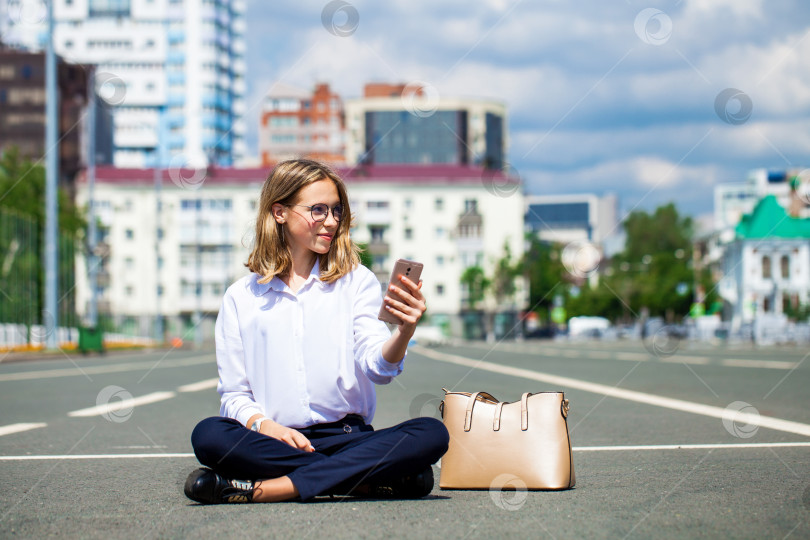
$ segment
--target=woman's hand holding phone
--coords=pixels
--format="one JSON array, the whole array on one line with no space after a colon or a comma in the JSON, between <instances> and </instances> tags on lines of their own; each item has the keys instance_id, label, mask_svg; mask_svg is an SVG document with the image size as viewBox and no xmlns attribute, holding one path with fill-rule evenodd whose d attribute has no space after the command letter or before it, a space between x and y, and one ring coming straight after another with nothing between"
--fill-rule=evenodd
<instances>
[{"instance_id":1,"label":"woman's hand holding phone","mask_svg":"<svg viewBox=\"0 0 810 540\"><path fill-rule=\"evenodd\" d=\"M422 264L412 261L401 259L398 260L392 273L387 292L384 298L379 317L381 320L406 327L399 330L403 331L412 330L419 321L426 310L425 300L421 290L422 282L419 278L422 268Z\"/></svg>"}]
</instances>

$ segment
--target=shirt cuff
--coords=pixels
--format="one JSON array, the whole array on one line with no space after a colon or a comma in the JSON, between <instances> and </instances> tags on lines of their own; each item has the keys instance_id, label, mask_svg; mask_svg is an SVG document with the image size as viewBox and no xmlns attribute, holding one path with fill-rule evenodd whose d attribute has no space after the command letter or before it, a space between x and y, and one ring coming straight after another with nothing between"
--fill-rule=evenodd
<instances>
[{"instance_id":1,"label":"shirt cuff","mask_svg":"<svg viewBox=\"0 0 810 540\"><path fill-rule=\"evenodd\" d=\"M394 377L398 375L403 371L404 361L407 355L407 350L400 361L396 363L390 363L383 357L381 349L377 357L377 370L379 375L386 377Z\"/></svg>"},{"instance_id":2,"label":"shirt cuff","mask_svg":"<svg viewBox=\"0 0 810 540\"><path fill-rule=\"evenodd\" d=\"M236 420L246 427L249 420L252 416L259 414L264 415L260 408L249 407L243 409L238 412L236 416Z\"/></svg>"}]
</instances>

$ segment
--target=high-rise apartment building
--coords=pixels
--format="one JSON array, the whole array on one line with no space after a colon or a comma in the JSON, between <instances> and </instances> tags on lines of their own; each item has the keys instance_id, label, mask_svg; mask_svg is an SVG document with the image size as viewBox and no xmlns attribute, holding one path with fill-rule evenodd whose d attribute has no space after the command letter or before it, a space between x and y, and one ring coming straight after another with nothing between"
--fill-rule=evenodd
<instances>
[{"instance_id":1,"label":"high-rise apartment building","mask_svg":"<svg viewBox=\"0 0 810 540\"><path fill-rule=\"evenodd\" d=\"M482 166L491 169L503 169L506 165L507 131L506 107L502 102L480 99L442 97L418 85L393 85L370 83L365 86L364 98L346 100L346 162L353 165L359 163L371 165L400 164L442 164Z\"/></svg>"},{"instance_id":2,"label":"high-rise apartment building","mask_svg":"<svg viewBox=\"0 0 810 540\"><path fill-rule=\"evenodd\" d=\"M304 157L327 162L333 165L340 165L344 163L344 130L343 107L341 97L332 91L327 83L318 83L312 93L283 83L279 82L274 84L264 101L259 125L259 150L262 167L269 167L282 160L298 157Z\"/></svg>"},{"instance_id":3,"label":"high-rise apartment building","mask_svg":"<svg viewBox=\"0 0 810 540\"><path fill-rule=\"evenodd\" d=\"M45 54L28 52L0 47L0 153L16 146L20 157L36 162L44 158L46 121ZM83 167L85 158L85 139L88 134L87 116L83 115L88 105L88 71L85 66L70 64L57 60L59 96L59 160L60 182L70 183L78 171ZM109 141L111 133L111 120L104 104L96 101L96 150L97 162L103 164L110 163L112 150Z\"/></svg>"},{"instance_id":4,"label":"high-rise apartment building","mask_svg":"<svg viewBox=\"0 0 810 540\"><path fill-rule=\"evenodd\" d=\"M119 167L184 166L199 168L212 164L229 166L239 160L245 153L245 124L241 117L245 111L244 0L54 0L54 49L68 62L96 65L95 83L99 94L111 106L114 124L114 164ZM44 18L26 11L23 0L5 0L6 8L1 28L4 42L34 50L41 50L45 45L46 29Z\"/></svg>"}]
</instances>

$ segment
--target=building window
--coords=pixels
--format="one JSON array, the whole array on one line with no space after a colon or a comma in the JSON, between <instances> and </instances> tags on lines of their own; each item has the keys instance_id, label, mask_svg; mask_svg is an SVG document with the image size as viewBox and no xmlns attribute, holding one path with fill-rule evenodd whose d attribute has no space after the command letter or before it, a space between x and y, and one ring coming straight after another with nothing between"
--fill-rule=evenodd
<instances>
[{"instance_id":1,"label":"building window","mask_svg":"<svg viewBox=\"0 0 810 540\"><path fill-rule=\"evenodd\" d=\"M788 280L790 273L790 263L788 255L783 255L780 261L781 273L781 277Z\"/></svg>"},{"instance_id":2,"label":"building window","mask_svg":"<svg viewBox=\"0 0 810 540\"><path fill-rule=\"evenodd\" d=\"M413 229L409 227L404 230L404 236L406 240L410 240L413 239Z\"/></svg>"},{"instance_id":3,"label":"building window","mask_svg":"<svg viewBox=\"0 0 810 540\"><path fill-rule=\"evenodd\" d=\"M441 239L445 237L445 229L442 227L436 227L435 232L435 234L436 238Z\"/></svg>"},{"instance_id":4,"label":"building window","mask_svg":"<svg viewBox=\"0 0 810 540\"><path fill-rule=\"evenodd\" d=\"M372 258L372 269L375 271L379 271L385 268L385 255L374 255Z\"/></svg>"},{"instance_id":5,"label":"building window","mask_svg":"<svg viewBox=\"0 0 810 540\"><path fill-rule=\"evenodd\" d=\"M464 212L466 213L477 214L477 200L473 199L468 199L464 202L465 208Z\"/></svg>"},{"instance_id":6,"label":"building window","mask_svg":"<svg viewBox=\"0 0 810 540\"><path fill-rule=\"evenodd\" d=\"M125 232L125 236L127 240L131 240L134 239L134 233L133 229L126 229Z\"/></svg>"},{"instance_id":7,"label":"building window","mask_svg":"<svg viewBox=\"0 0 810 540\"><path fill-rule=\"evenodd\" d=\"M443 266L444 264L444 256L442 255L437 255L436 258L436 265L439 266Z\"/></svg>"},{"instance_id":8,"label":"building window","mask_svg":"<svg viewBox=\"0 0 810 540\"><path fill-rule=\"evenodd\" d=\"M772 311L771 301L770 297L765 297L763 300L763 312L768 313Z\"/></svg>"},{"instance_id":9,"label":"building window","mask_svg":"<svg viewBox=\"0 0 810 540\"><path fill-rule=\"evenodd\" d=\"M157 295L159 296L163 296L164 292L164 288L162 285L158 285L157 290Z\"/></svg>"},{"instance_id":10,"label":"building window","mask_svg":"<svg viewBox=\"0 0 810 540\"><path fill-rule=\"evenodd\" d=\"M771 266L771 260L769 256L762 256L762 279L768 279L772 277ZM764 310L767 311L769 310Z\"/></svg>"},{"instance_id":11,"label":"building window","mask_svg":"<svg viewBox=\"0 0 810 540\"><path fill-rule=\"evenodd\" d=\"M444 294L444 285L442 284L437 284L436 287L436 292L437 296L443 296Z\"/></svg>"},{"instance_id":12,"label":"building window","mask_svg":"<svg viewBox=\"0 0 810 540\"><path fill-rule=\"evenodd\" d=\"M438 211L442 211L444 206L444 202L442 198L436 198L435 201L435 210Z\"/></svg>"},{"instance_id":13,"label":"building window","mask_svg":"<svg viewBox=\"0 0 810 540\"><path fill-rule=\"evenodd\" d=\"M384 242L384 237L385 227L370 227L371 243L380 243Z\"/></svg>"},{"instance_id":14,"label":"building window","mask_svg":"<svg viewBox=\"0 0 810 540\"><path fill-rule=\"evenodd\" d=\"M411 210L413 206L413 202L412 199L408 198L404 200L404 206L406 210Z\"/></svg>"},{"instance_id":15,"label":"building window","mask_svg":"<svg viewBox=\"0 0 810 540\"><path fill-rule=\"evenodd\" d=\"M130 270L134 268L134 259L131 257L126 257L125 260L125 269Z\"/></svg>"},{"instance_id":16,"label":"building window","mask_svg":"<svg viewBox=\"0 0 810 540\"><path fill-rule=\"evenodd\" d=\"M134 292L134 287L130 285L125 287L125 292L126 296L133 296Z\"/></svg>"},{"instance_id":17,"label":"building window","mask_svg":"<svg viewBox=\"0 0 810 540\"><path fill-rule=\"evenodd\" d=\"M157 238L159 239L163 239L164 237L164 229L162 228L158 228L157 231Z\"/></svg>"}]
</instances>

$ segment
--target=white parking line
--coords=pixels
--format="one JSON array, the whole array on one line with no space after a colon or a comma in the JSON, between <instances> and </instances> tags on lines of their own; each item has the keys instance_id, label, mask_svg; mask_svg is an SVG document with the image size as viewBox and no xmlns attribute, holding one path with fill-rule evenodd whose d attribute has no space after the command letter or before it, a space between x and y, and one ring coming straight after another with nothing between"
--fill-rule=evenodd
<instances>
[{"instance_id":1,"label":"white parking line","mask_svg":"<svg viewBox=\"0 0 810 540\"><path fill-rule=\"evenodd\" d=\"M213 378L209 379L195 383L186 384L177 388L178 392L194 392L218 387L219 378Z\"/></svg>"},{"instance_id":2,"label":"white parking line","mask_svg":"<svg viewBox=\"0 0 810 540\"><path fill-rule=\"evenodd\" d=\"M155 392L140 397L121 400L74 411L68 413L68 416L75 417L87 417L107 414L111 412L134 407L140 405L153 403L176 397L176 392Z\"/></svg>"},{"instance_id":3,"label":"white parking line","mask_svg":"<svg viewBox=\"0 0 810 540\"><path fill-rule=\"evenodd\" d=\"M47 423L17 423L9 425L0 427L0 436L23 432L35 429L47 427Z\"/></svg>"},{"instance_id":4,"label":"white parking line","mask_svg":"<svg viewBox=\"0 0 810 540\"><path fill-rule=\"evenodd\" d=\"M810 442L778 442L776 443L720 444L713 443L707 444L656 445L614 446L572 447L573 452L603 452L626 451L673 450L718 449L726 450L770 448L810 447ZM33 455L11 456L0 456L0 461L29 461L52 460L78 460L101 459L184 458L195 458L194 453L147 453L143 454L100 454L78 455Z\"/></svg>"},{"instance_id":5,"label":"white parking line","mask_svg":"<svg viewBox=\"0 0 810 540\"><path fill-rule=\"evenodd\" d=\"M603 351L585 351L584 354L586 357L596 359L612 359L613 357L611 353Z\"/></svg>"},{"instance_id":6,"label":"white parking line","mask_svg":"<svg viewBox=\"0 0 810 540\"><path fill-rule=\"evenodd\" d=\"M780 369L794 369L798 364L794 362L782 361L752 360L750 359L724 359L721 363L726 366L739 367L761 368Z\"/></svg>"},{"instance_id":7,"label":"white parking line","mask_svg":"<svg viewBox=\"0 0 810 540\"><path fill-rule=\"evenodd\" d=\"M42 455L20 456L0 456L0 461L22 461L51 460L55 459L60 460L108 459L129 459L152 458L186 458L195 457L194 453L152 453L150 454L113 454L79 455Z\"/></svg>"},{"instance_id":8,"label":"white parking line","mask_svg":"<svg viewBox=\"0 0 810 540\"><path fill-rule=\"evenodd\" d=\"M810 442L779 442L775 443L753 443L731 444L714 443L706 444L655 445L623 446L605 446L583 447L572 447L573 451L591 452L612 451L660 450L678 450L707 449L728 449L794 447L810 447Z\"/></svg>"},{"instance_id":9,"label":"white parking line","mask_svg":"<svg viewBox=\"0 0 810 540\"><path fill-rule=\"evenodd\" d=\"M668 357L664 357L660 359L661 362L674 363L692 364L699 365L706 365L710 363L710 359L706 357L689 356L681 355L675 355Z\"/></svg>"},{"instance_id":10,"label":"white parking line","mask_svg":"<svg viewBox=\"0 0 810 540\"><path fill-rule=\"evenodd\" d=\"M624 352L615 353L615 358L618 360L641 361L646 361L649 359L649 355L645 354Z\"/></svg>"},{"instance_id":11,"label":"white parking line","mask_svg":"<svg viewBox=\"0 0 810 540\"><path fill-rule=\"evenodd\" d=\"M580 358L631 361L644 361L652 359L656 355L642 353L618 351L614 352L595 350L579 347L573 353L570 349L556 348L555 346L537 345L529 348L511 343L498 343L497 348L504 351L554 357ZM665 363L679 364L710 365L730 367L777 369L790 370L796 368L799 362L771 360L737 359L718 359L714 360L705 356L696 356L679 354L667 357L661 357L659 361ZM492 345L469 342L464 342L462 346L487 350L492 350Z\"/></svg>"},{"instance_id":12,"label":"white parking line","mask_svg":"<svg viewBox=\"0 0 810 540\"><path fill-rule=\"evenodd\" d=\"M730 413L723 408L635 391L626 390L606 385L519 368L501 365L481 360L476 360L456 355L436 351L418 346L412 346L412 351L436 360L481 370L548 383L560 387L566 387L607 396L700 415L722 419L728 418ZM732 411L733 422L763 427L810 437L810 425L761 415Z\"/></svg>"},{"instance_id":13,"label":"white parking line","mask_svg":"<svg viewBox=\"0 0 810 540\"><path fill-rule=\"evenodd\" d=\"M0 374L0 381L10 381L77 376L82 376L86 374L92 374L111 373L127 371L135 371L143 369L180 367L208 363L213 363L211 355L205 356L171 360L165 360L155 367L156 361L133 362L118 364L57 369Z\"/></svg>"}]
</instances>

